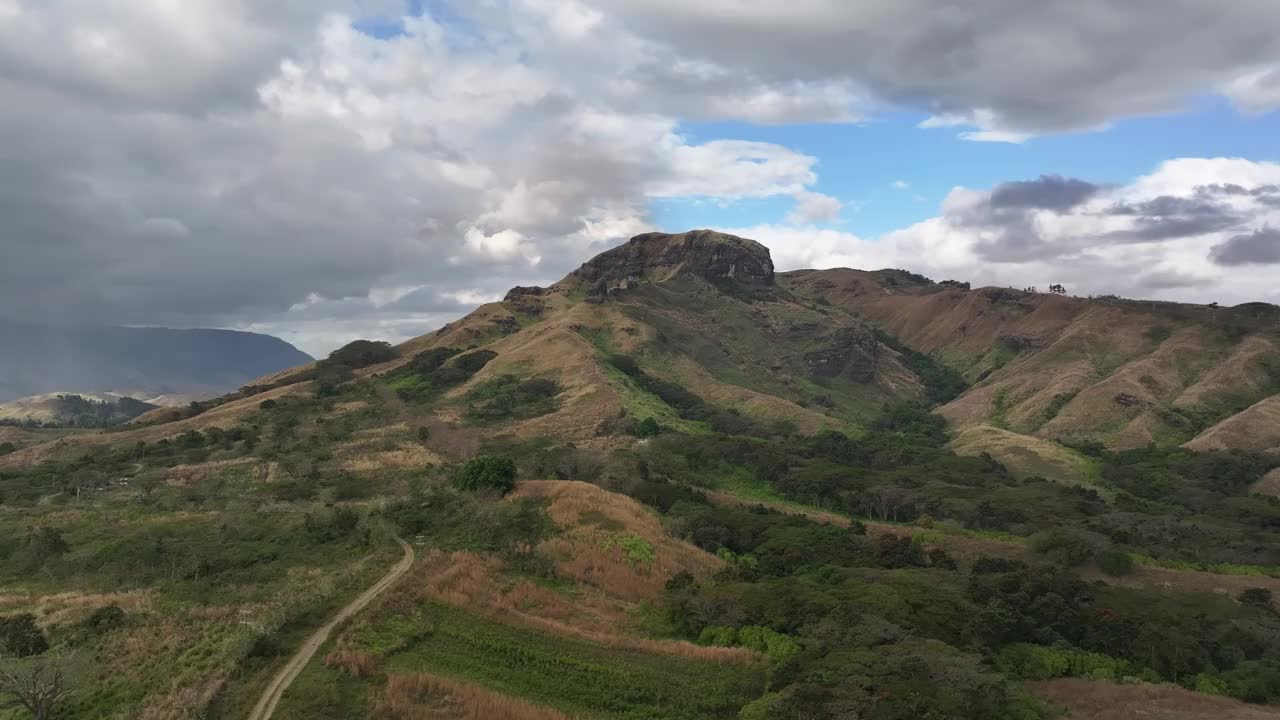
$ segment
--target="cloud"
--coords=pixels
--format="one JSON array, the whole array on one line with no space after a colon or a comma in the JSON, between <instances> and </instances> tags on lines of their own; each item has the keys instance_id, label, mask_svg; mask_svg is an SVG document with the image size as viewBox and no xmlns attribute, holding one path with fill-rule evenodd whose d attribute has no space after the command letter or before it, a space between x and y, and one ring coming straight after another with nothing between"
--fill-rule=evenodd
<instances>
[{"instance_id":1,"label":"cloud","mask_svg":"<svg viewBox=\"0 0 1280 720\"><path fill-rule=\"evenodd\" d=\"M891 183L891 188L898 190L904 190L909 188L909 182L902 180L896 180Z\"/></svg>"},{"instance_id":2,"label":"cloud","mask_svg":"<svg viewBox=\"0 0 1280 720\"><path fill-rule=\"evenodd\" d=\"M1084 283L1132 286L1142 272L1183 271L1237 235L1280 224L1280 176L1270 164L1232 158L1176 160L1119 189L1053 176L982 190L954 190L936 217L876 240L796 227L836 220L842 201L816 192L819 159L791 147L736 137L732 122L690 129L689 121L856 123L889 109L908 108L929 115L928 126L961 128L973 140L1019 141L1043 133L1097 128L1119 117L1174 111L1190 93L1219 92L1251 111L1272 107L1280 18L1262 0L1243 0L1215 10L1215 33L1203 33L1203 8L1188 0L1162 4L1157 24L1140 3L1085 0L1069 12L1038 2L1009 14L1005 0L980 0L941 12L927 2L596 0L441 0L419 15L399 0L115 0L0 0L0 133L7 139L0 169L0 216L5 219L0 276L0 313L42 321L273 328L320 355L327 344L369 333L397 339L421 333L464 309L456 299L499 295L513 284L547 283L614 243L654 227L649 205L666 197L720 204L791 197L796 204L784 223L761 228L782 243L778 256L818 264L825 259L876 261L998 279L1000 265L1032 275L1068 262Z\"/></svg>"},{"instance_id":3,"label":"cloud","mask_svg":"<svg viewBox=\"0 0 1280 720\"><path fill-rule=\"evenodd\" d=\"M1163 163L1152 172L1125 185L1109 186L1062 178L1001 183L987 191L956 187L943 202L938 216L872 239L836 230L769 224L724 229L768 244L779 270L843 266L866 269L903 267L939 279L970 281L976 286L1045 286L1061 282L1075 295L1117 294L1123 296L1231 304L1253 301L1280 303L1280 288L1273 279L1280 256L1280 209L1266 203L1280 177L1280 164L1225 158L1180 158ZM1229 211L1237 225L1252 229L1245 232L1213 225L1203 233L1172 232L1145 239L1136 236L1152 227L1144 222L1152 218L1214 216ZM1077 188L1075 193L1051 192L1056 188Z\"/></svg>"},{"instance_id":4,"label":"cloud","mask_svg":"<svg viewBox=\"0 0 1280 720\"><path fill-rule=\"evenodd\" d=\"M989 203L994 208L1046 209L1062 211L1071 209L1087 201L1100 190L1099 186L1082 180L1054 175L1042 175L1037 180L1008 182L1000 184L992 190Z\"/></svg>"},{"instance_id":5,"label":"cloud","mask_svg":"<svg viewBox=\"0 0 1280 720\"><path fill-rule=\"evenodd\" d=\"M90 7L67 0L49 0L0 17L0 133L10 140L0 172L0 212L5 218L4 263L0 263L0 312L36 321L274 328L318 355L342 333L422 334L464 307L419 299L466 291L492 296L515 284L548 283L613 243L652 228L647 205L657 197L699 197L723 204L746 198L801 195L816 181L815 158L774 144L722 138L694 141L680 134L676 115L634 109L608 87L620 65L644 56L633 47L583 62L593 47L593 12L521 6L474 29L480 40L460 42L462 30L429 16L394 18L395 32L379 38L360 31L367 3L285 1L278 3L198 0L172 12L150 0L128 0ZM819 86L745 83L733 91L744 97L772 97L776 107L802 107L813 97L837 97ZM387 302L402 288L430 288Z\"/></svg>"},{"instance_id":6,"label":"cloud","mask_svg":"<svg viewBox=\"0 0 1280 720\"><path fill-rule=\"evenodd\" d=\"M1252 113L1261 113L1270 111L1280 107L1280 62L1244 74L1234 78L1225 85L1222 92L1244 111Z\"/></svg>"},{"instance_id":7,"label":"cloud","mask_svg":"<svg viewBox=\"0 0 1280 720\"><path fill-rule=\"evenodd\" d=\"M837 198L820 193L804 191L796 194L794 207L787 217L786 222L791 224L802 225L832 221L837 218L843 206L842 202Z\"/></svg>"},{"instance_id":8,"label":"cloud","mask_svg":"<svg viewBox=\"0 0 1280 720\"><path fill-rule=\"evenodd\" d=\"M1222 243L1213 247L1210 254L1211 259L1217 264L1231 266L1258 264L1280 264L1280 229L1267 226L1252 232L1236 235Z\"/></svg>"},{"instance_id":9,"label":"cloud","mask_svg":"<svg viewBox=\"0 0 1280 720\"><path fill-rule=\"evenodd\" d=\"M1213 32L1206 32L1204 3L1184 0L1152 4L1114 0L1081 0L1066 8L1054 2L1019 3L1013 13L1007 0L977 0L941 10L930 0L849 3L842 0L766 0L744 4L735 0L603 0L596 5L604 9L610 28L628 31L664 48L668 56L689 58L769 79L789 78L813 82L842 82L879 102L921 109L935 118L929 126L971 126L970 140L1017 142L1035 134L1096 129L1120 117L1175 112L1197 93L1221 92L1245 108L1275 107L1276 65L1280 60L1280 15L1267 0L1238 0L1213 7Z\"/></svg>"}]
</instances>

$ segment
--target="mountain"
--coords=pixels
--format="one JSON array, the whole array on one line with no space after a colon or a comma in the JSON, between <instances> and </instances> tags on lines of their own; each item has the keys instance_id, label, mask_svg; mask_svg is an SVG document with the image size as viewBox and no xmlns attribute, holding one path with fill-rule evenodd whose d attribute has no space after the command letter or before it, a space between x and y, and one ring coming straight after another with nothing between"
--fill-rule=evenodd
<instances>
[{"instance_id":1,"label":"mountain","mask_svg":"<svg viewBox=\"0 0 1280 720\"><path fill-rule=\"evenodd\" d=\"M936 405L956 436L952 446L963 454L990 453L1019 473L1071 480L1089 474L1089 460L1078 449L1184 445L1196 449L1280 450L1280 308L1260 303L1229 307L1084 297L933 281L905 270L803 270L776 274L768 250L756 241L707 230L644 234L597 256L550 287L515 287L502 299L371 360L332 360L263 376L234 395L207 404L203 416L162 410L143 417L146 437L214 423L227 428L264 399L288 396L319 382L340 382L351 374L380 374L408 404L418 423L444 433L461 453L496 432L516 438L546 437L602 444L645 419L684 431L739 430L745 424L783 423L805 433L834 428L856 432L879 415L886 403L917 401ZM544 380L548 397L530 396L518 383Z\"/></svg>"},{"instance_id":2,"label":"mountain","mask_svg":"<svg viewBox=\"0 0 1280 720\"><path fill-rule=\"evenodd\" d=\"M1033 696L1072 697L1109 708L1210 702L1203 717L1272 717L1207 693L1280 704L1280 534L1280 455L1213 448L1274 449L1274 308L1191 306L965 286L897 270L776 272L763 245L716 231L642 235L589 261L550 287L521 287L440 329L399 345L359 339L318 361L266 374L221 397L151 411L112 429L0 427L0 592L9 629L95 657L101 666L58 717L256 717L278 700L275 717L602 717L721 718L946 717L961 720L1048 720L1058 714Z\"/></svg>"},{"instance_id":3,"label":"mountain","mask_svg":"<svg viewBox=\"0 0 1280 720\"><path fill-rule=\"evenodd\" d=\"M1098 443L1113 449L1184 444L1195 449L1280 450L1280 308L1262 302L1226 307L1101 297L1091 298L991 287L970 290L958 283L936 283L906 271L831 270L787 272L778 282L797 295L831 303L879 325L907 345L941 359L965 374L974 386L938 411L959 431L986 426L1026 436L1076 445Z\"/></svg>"},{"instance_id":4,"label":"mountain","mask_svg":"<svg viewBox=\"0 0 1280 720\"><path fill-rule=\"evenodd\" d=\"M56 328L37 326L0 318L0 402L35 395L82 390L152 396L163 394L204 394L229 392L255 377L310 361L310 357L278 338L253 333L225 330L110 327Z\"/></svg>"}]
</instances>

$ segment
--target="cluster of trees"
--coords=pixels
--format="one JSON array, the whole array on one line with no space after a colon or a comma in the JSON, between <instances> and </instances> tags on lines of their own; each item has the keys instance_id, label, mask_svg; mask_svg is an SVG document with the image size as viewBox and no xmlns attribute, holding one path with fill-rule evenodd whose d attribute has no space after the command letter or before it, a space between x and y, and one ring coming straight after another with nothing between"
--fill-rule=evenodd
<instances>
[{"instance_id":1,"label":"cluster of trees","mask_svg":"<svg viewBox=\"0 0 1280 720\"><path fill-rule=\"evenodd\" d=\"M1262 588L1240 598L1135 590L1086 582L1062 563L1031 564L992 556L961 563L940 550L891 533L872 539L857 522L849 530L760 507L746 508L711 504L698 490L650 476L629 488L631 495L661 512L669 531L729 560L729 568L710 582L680 574L667 584L670 619L688 638L708 644L729 644L739 637L775 633L795 648L774 660L769 693L741 717L778 718L889 717L1040 718L1040 707L1007 679L1041 679L1068 675L1173 682L1257 702L1280 700L1280 619Z\"/></svg>"},{"instance_id":2,"label":"cluster of trees","mask_svg":"<svg viewBox=\"0 0 1280 720\"><path fill-rule=\"evenodd\" d=\"M1183 449L1145 449L1116 453L1100 452L1101 482L1111 490L1106 499L1094 488L1057 484L1037 477L1019 479L989 456L961 457L949 451L944 421L920 406L900 405L887 408L859 439L830 431L807 437L765 438L715 434L699 436L659 436L640 452L648 474L692 485L714 484L720 478L744 477L770 486L790 499L860 517L893 522L913 522L925 516L970 528L1031 536L1059 526L1079 530L1078 563L1105 558L1121 574L1125 560L1117 553L1140 554L1173 561L1211 565L1227 563L1280 566L1280 500L1248 494L1248 486L1277 464L1276 458L1240 452L1193 453Z\"/></svg>"},{"instance_id":3,"label":"cluster of trees","mask_svg":"<svg viewBox=\"0 0 1280 720\"><path fill-rule=\"evenodd\" d=\"M555 397L561 393L559 385L552 380L544 378L523 379L515 375L505 374L477 385L466 394L468 421L480 424L489 424L515 419L527 419L552 412L559 406Z\"/></svg>"},{"instance_id":4,"label":"cluster of trees","mask_svg":"<svg viewBox=\"0 0 1280 720\"><path fill-rule=\"evenodd\" d=\"M464 383L491 361L497 355L492 351L482 349L465 352L457 348L437 348L420 353L388 376L390 386L406 401L427 402L434 399L447 390Z\"/></svg>"}]
</instances>

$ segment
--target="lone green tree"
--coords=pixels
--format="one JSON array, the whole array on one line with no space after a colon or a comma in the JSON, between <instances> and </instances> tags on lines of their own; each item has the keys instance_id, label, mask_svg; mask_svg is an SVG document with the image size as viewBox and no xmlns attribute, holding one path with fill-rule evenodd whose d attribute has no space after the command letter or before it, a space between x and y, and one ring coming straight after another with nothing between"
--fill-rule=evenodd
<instances>
[{"instance_id":1,"label":"lone green tree","mask_svg":"<svg viewBox=\"0 0 1280 720\"><path fill-rule=\"evenodd\" d=\"M516 466L510 458L498 456L482 455L470 460L455 472L453 482L456 488L467 491L495 490L503 494L510 492L515 486Z\"/></svg>"}]
</instances>

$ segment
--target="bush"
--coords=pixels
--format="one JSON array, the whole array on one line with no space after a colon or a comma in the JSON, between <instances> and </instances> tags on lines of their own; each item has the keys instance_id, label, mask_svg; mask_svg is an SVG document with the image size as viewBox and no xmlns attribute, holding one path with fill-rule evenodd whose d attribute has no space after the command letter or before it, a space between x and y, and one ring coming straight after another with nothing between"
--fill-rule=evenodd
<instances>
[{"instance_id":1,"label":"bush","mask_svg":"<svg viewBox=\"0 0 1280 720\"><path fill-rule=\"evenodd\" d=\"M47 650L49 646L47 641L42 632L35 623L36 617L29 613L0 618L0 654L7 654L19 657L28 657L41 654Z\"/></svg>"},{"instance_id":2,"label":"bush","mask_svg":"<svg viewBox=\"0 0 1280 720\"><path fill-rule=\"evenodd\" d=\"M1085 534L1065 528L1056 528L1035 536L1032 540L1031 547L1035 552L1046 556L1056 562L1071 567L1079 566L1093 558L1098 550L1096 542Z\"/></svg>"},{"instance_id":3,"label":"bush","mask_svg":"<svg viewBox=\"0 0 1280 720\"><path fill-rule=\"evenodd\" d=\"M1099 554L1097 560L1099 568L1107 575L1116 576L1122 576L1131 574L1135 566L1132 558L1128 553L1114 549L1109 549Z\"/></svg>"},{"instance_id":4,"label":"bush","mask_svg":"<svg viewBox=\"0 0 1280 720\"><path fill-rule=\"evenodd\" d=\"M123 626L125 621L125 612L116 603L95 609L84 621L84 625L96 633L105 633Z\"/></svg>"},{"instance_id":5,"label":"bush","mask_svg":"<svg viewBox=\"0 0 1280 720\"><path fill-rule=\"evenodd\" d=\"M1045 680L1063 677L1080 677L1103 680L1118 680L1131 674L1132 668L1128 662L1102 654L1084 651L1067 645L1044 646L1018 643L1003 647L995 658L995 665L998 670L1014 678L1025 680Z\"/></svg>"},{"instance_id":6,"label":"bush","mask_svg":"<svg viewBox=\"0 0 1280 720\"><path fill-rule=\"evenodd\" d=\"M1256 587L1246 589L1239 594L1238 599L1242 604L1261 607L1266 607L1271 605L1273 594L1271 590L1265 588Z\"/></svg>"},{"instance_id":7,"label":"bush","mask_svg":"<svg viewBox=\"0 0 1280 720\"><path fill-rule=\"evenodd\" d=\"M644 438L649 438L658 435L660 431L660 427L655 419L651 417L647 417L637 422L634 427L634 433L637 437Z\"/></svg>"},{"instance_id":8,"label":"bush","mask_svg":"<svg viewBox=\"0 0 1280 720\"><path fill-rule=\"evenodd\" d=\"M453 479L454 486L461 490L471 491L496 490L505 495L515 487L516 466L509 457L489 456L475 457L457 470Z\"/></svg>"},{"instance_id":9,"label":"bush","mask_svg":"<svg viewBox=\"0 0 1280 720\"><path fill-rule=\"evenodd\" d=\"M928 559L930 567L943 570L954 571L958 569L957 563L942 548L934 548L928 552Z\"/></svg>"}]
</instances>

